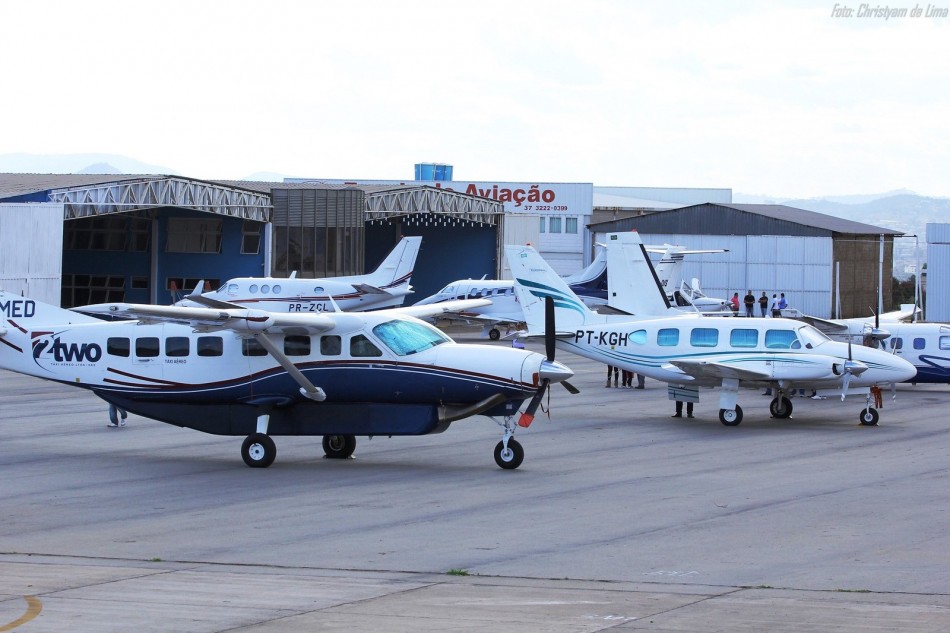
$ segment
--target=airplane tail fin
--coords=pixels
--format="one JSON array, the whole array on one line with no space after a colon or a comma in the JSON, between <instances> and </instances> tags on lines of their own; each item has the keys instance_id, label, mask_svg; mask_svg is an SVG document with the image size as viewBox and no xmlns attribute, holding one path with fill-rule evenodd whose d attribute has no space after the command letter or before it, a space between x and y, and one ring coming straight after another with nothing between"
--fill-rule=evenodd
<instances>
[{"instance_id":1,"label":"airplane tail fin","mask_svg":"<svg viewBox=\"0 0 950 633\"><path fill-rule=\"evenodd\" d=\"M24 330L37 327L56 326L84 323L101 322L101 319L69 309L65 309L35 300L29 297L11 293L0 290L0 329L13 329Z\"/></svg>"},{"instance_id":2,"label":"airplane tail fin","mask_svg":"<svg viewBox=\"0 0 950 633\"><path fill-rule=\"evenodd\" d=\"M639 234L635 232L607 233L608 306L639 317L666 316L671 315L671 307L665 291L650 261Z\"/></svg>"},{"instance_id":3,"label":"airplane tail fin","mask_svg":"<svg viewBox=\"0 0 950 633\"><path fill-rule=\"evenodd\" d=\"M364 277L364 282L370 286L389 292L399 289L408 290L411 276L422 240L422 236L408 236L401 239L374 271Z\"/></svg>"},{"instance_id":4,"label":"airplane tail fin","mask_svg":"<svg viewBox=\"0 0 950 633\"><path fill-rule=\"evenodd\" d=\"M505 252L510 270L515 282L515 291L524 313L529 335L540 335L545 333L545 297L552 297L554 305L554 319L559 333L575 332L578 328L593 322L602 322L604 318L589 310L583 302L575 295L564 281L531 246L519 246L505 245Z\"/></svg>"}]
</instances>

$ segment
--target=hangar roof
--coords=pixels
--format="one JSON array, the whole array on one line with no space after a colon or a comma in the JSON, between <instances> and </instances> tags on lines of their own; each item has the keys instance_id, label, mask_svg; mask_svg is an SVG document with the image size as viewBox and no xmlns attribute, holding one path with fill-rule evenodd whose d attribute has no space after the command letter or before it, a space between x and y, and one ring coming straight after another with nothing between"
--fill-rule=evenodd
<instances>
[{"instance_id":1,"label":"hangar roof","mask_svg":"<svg viewBox=\"0 0 950 633\"><path fill-rule=\"evenodd\" d=\"M784 235L817 236L866 234L895 236L904 234L897 231L784 205L704 203L636 217L591 224L591 229L600 232L626 231L634 229L646 233L679 233L721 235Z\"/></svg>"},{"instance_id":2,"label":"hangar roof","mask_svg":"<svg viewBox=\"0 0 950 633\"><path fill-rule=\"evenodd\" d=\"M43 201L64 202L66 219L132 211L145 208L178 207L258 221L268 221L272 210L271 191L277 189L359 189L365 193L367 219L382 219L416 213L439 213L471 221L494 225L504 213L503 204L497 201L425 185L363 185L225 180L206 181L169 175L62 174L0 174L0 201L11 199L18 201L45 194Z\"/></svg>"}]
</instances>

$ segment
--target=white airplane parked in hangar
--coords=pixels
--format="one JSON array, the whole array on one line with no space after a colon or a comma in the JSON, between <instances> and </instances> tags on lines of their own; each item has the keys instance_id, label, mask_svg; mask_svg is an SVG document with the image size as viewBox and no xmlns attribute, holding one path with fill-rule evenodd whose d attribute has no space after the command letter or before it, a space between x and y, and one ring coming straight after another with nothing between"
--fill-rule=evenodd
<instances>
[{"instance_id":1,"label":"white airplane parked in hangar","mask_svg":"<svg viewBox=\"0 0 950 633\"><path fill-rule=\"evenodd\" d=\"M770 386L776 394L769 407L773 418L789 418L793 405L787 395L795 389L834 390L842 394L863 393L868 398L858 417L863 425L876 425L880 415L870 405L869 386L906 381L917 372L910 363L881 350L835 342L810 325L787 319L709 319L696 314L642 319L623 315L603 315L590 311L531 246L505 246L506 254L526 318L530 335L550 335L542 315L542 299L554 299L557 345L573 353L668 383L677 400L698 401L698 387L719 387L720 421L727 426L739 425L744 415L737 402L739 385ZM641 286L639 292L655 292L667 301L659 286ZM613 236L630 235L639 242L637 234L610 234L607 239L621 239Z\"/></svg>"},{"instance_id":2,"label":"white airplane parked in hangar","mask_svg":"<svg viewBox=\"0 0 950 633\"><path fill-rule=\"evenodd\" d=\"M686 255L724 253L729 249L688 249L682 246L665 244L661 246L645 246L648 252L661 254L661 258L654 267L661 284L669 300L675 305L683 307L691 306L702 313L714 314L718 313L732 315L732 308L727 300L709 297L701 290L699 280L694 277L689 285L682 276L684 260Z\"/></svg>"},{"instance_id":3,"label":"white airplane parked in hangar","mask_svg":"<svg viewBox=\"0 0 950 633\"><path fill-rule=\"evenodd\" d=\"M364 275L306 279L296 277L295 273L288 278L236 278L228 280L215 291L201 293L205 299L221 301L241 307L260 309L273 312L308 313L331 312L338 308L344 311L362 311L401 306L406 296L411 293L410 280L423 237L411 236L402 238L373 272ZM186 298L174 304L186 307L202 305Z\"/></svg>"},{"instance_id":4,"label":"white airplane parked in hangar","mask_svg":"<svg viewBox=\"0 0 950 633\"><path fill-rule=\"evenodd\" d=\"M519 423L526 427L550 383L561 382L573 393L577 390L565 382L573 373L554 359L553 339L547 346L549 356L511 347L457 344L436 328L414 316L430 316L443 307L402 308L358 313L291 314L248 309L243 306L196 308L115 303L86 306L82 310L133 320L104 320L0 291L0 368L88 389L109 403L148 418L217 435L246 435L241 452L248 467L267 467L276 459L274 436L322 436L326 457L347 458L355 451L356 436L420 435L445 431L452 422L476 415L492 416L505 430L494 452L496 463L505 470L519 467L525 453L514 437L516 412L525 400L531 401Z\"/></svg>"}]
</instances>

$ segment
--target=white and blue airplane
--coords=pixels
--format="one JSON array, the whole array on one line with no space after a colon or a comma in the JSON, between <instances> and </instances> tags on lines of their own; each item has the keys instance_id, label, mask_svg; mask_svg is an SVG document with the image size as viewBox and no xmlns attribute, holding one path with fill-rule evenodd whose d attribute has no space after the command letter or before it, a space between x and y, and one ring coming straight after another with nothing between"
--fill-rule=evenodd
<instances>
[{"instance_id":1,"label":"white and blue airplane","mask_svg":"<svg viewBox=\"0 0 950 633\"><path fill-rule=\"evenodd\" d=\"M531 246L505 246L505 250L526 319L529 335L549 335L547 323L556 322L556 346L577 354L668 383L677 400L698 401L698 387L719 388L720 421L727 426L739 425L744 415L737 402L740 385L773 388L775 396L769 406L773 418L788 418L792 413L792 402L787 396L797 389L833 390L843 397L850 393L868 394L870 386L891 384L911 379L917 372L909 362L881 350L835 342L810 325L790 319L710 319L694 313L648 318L600 314L590 311ZM859 416L862 425L875 425L880 417L868 399ZM554 319L543 318L543 301L550 297L554 304ZM657 286L642 285L640 293L660 292Z\"/></svg>"},{"instance_id":2,"label":"white and blue airplane","mask_svg":"<svg viewBox=\"0 0 950 633\"><path fill-rule=\"evenodd\" d=\"M216 290L202 293L204 298L247 308L261 309L273 312L316 313L337 311L364 311L401 306L411 291L410 280L421 243L422 237L412 236L402 238L374 271L364 275L306 279L296 277L296 272L288 278L263 277L259 278L236 278L228 280ZM174 305L193 307L199 305L193 299L185 298Z\"/></svg>"},{"instance_id":3,"label":"white and blue airplane","mask_svg":"<svg viewBox=\"0 0 950 633\"><path fill-rule=\"evenodd\" d=\"M183 307L117 303L87 306L79 313L0 291L0 368L90 390L110 404L148 418L217 435L246 436L240 453L248 467L268 467L277 456L273 436L322 436L326 457L347 458L355 451L356 436L420 435L443 432L455 421L477 415L493 417L505 430L494 452L496 463L505 470L519 467L525 452L513 436L519 407L528 399L528 423L550 383L565 382L573 373L555 360L552 340L548 356L512 347L459 344L417 316L431 316L445 307L429 306L356 313L291 314L238 307ZM94 313L131 320L104 320L85 313ZM461 307L482 305L485 301L471 301Z\"/></svg>"},{"instance_id":4,"label":"white and blue airplane","mask_svg":"<svg viewBox=\"0 0 950 633\"><path fill-rule=\"evenodd\" d=\"M695 278L688 284L682 276L685 255L724 253L729 249L688 249L682 246L665 244L661 246L645 246L648 252L661 254L661 258L654 267L661 285L672 304L683 307L692 307L700 312L710 314L725 314L732 315L732 309L728 301L724 299L709 297L701 290L699 280Z\"/></svg>"}]
</instances>

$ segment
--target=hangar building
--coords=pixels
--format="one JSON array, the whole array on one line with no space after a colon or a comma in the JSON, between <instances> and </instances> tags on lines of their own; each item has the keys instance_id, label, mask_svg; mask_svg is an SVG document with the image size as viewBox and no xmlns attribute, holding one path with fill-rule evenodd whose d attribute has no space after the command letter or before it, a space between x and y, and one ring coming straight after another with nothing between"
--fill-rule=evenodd
<instances>
[{"instance_id":1,"label":"hangar building","mask_svg":"<svg viewBox=\"0 0 950 633\"><path fill-rule=\"evenodd\" d=\"M685 207L591 225L592 239L603 242L605 233L637 230L647 245L673 244L693 249L728 249L727 253L686 256L683 274L685 279L700 278L703 292L712 297L730 298L737 291L742 298L750 288L757 297L764 291L769 295L784 292L790 306L812 316L849 318L869 316L869 307L876 309L879 271L883 270L883 297L891 297L892 279L893 240L900 232L782 205L703 203ZM836 278L839 283L840 313L838 309L835 289Z\"/></svg>"}]
</instances>

